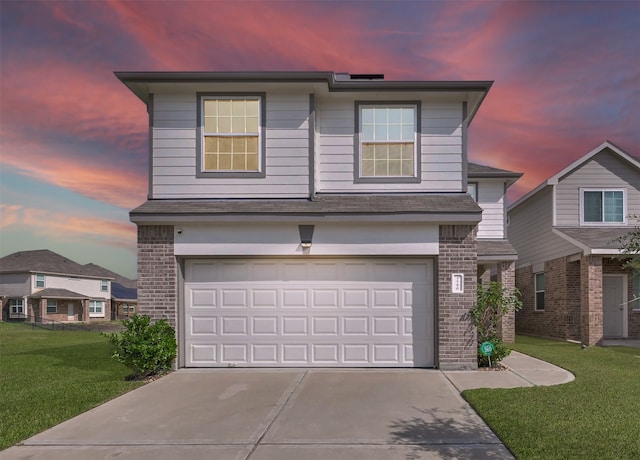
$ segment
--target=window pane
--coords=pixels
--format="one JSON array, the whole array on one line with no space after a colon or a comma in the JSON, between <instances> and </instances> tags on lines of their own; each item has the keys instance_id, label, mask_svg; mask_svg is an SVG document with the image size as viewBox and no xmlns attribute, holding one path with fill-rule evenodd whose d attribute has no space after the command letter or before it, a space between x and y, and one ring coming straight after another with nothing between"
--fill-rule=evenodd
<instances>
[{"instance_id":1,"label":"window pane","mask_svg":"<svg viewBox=\"0 0 640 460\"><path fill-rule=\"evenodd\" d=\"M247 154L246 159L246 170L258 170L258 154L256 153L254 154Z\"/></svg>"},{"instance_id":2,"label":"window pane","mask_svg":"<svg viewBox=\"0 0 640 460\"><path fill-rule=\"evenodd\" d=\"M223 133L231 133L231 118L229 117L218 117L218 123L217 130L214 132Z\"/></svg>"},{"instance_id":3,"label":"window pane","mask_svg":"<svg viewBox=\"0 0 640 460\"><path fill-rule=\"evenodd\" d=\"M245 118L243 117L233 117L232 120L232 133L244 133L246 132L245 125Z\"/></svg>"},{"instance_id":4,"label":"window pane","mask_svg":"<svg viewBox=\"0 0 640 460\"><path fill-rule=\"evenodd\" d=\"M246 147L247 154L248 153L255 153L257 158L257 156L258 152L259 154L258 147L258 137L256 136L246 137L247 142Z\"/></svg>"},{"instance_id":5,"label":"window pane","mask_svg":"<svg viewBox=\"0 0 640 460\"><path fill-rule=\"evenodd\" d=\"M257 120L259 113L259 101L257 100L247 100L246 103L246 115L249 117L255 117Z\"/></svg>"},{"instance_id":6,"label":"window pane","mask_svg":"<svg viewBox=\"0 0 640 460\"><path fill-rule=\"evenodd\" d=\"M243 137L234 137L232 140L232 151L234 154L241 153L243 154L246 153L246 139Z\"/></svg>"},{"instance_id":7,"label":"window pane","mask_svg":"<svg viewBox=\"0 0 640 460\"><path fill-rule=\"evenodd\" d=\"M402 159L402 145L400 144L390 144L388 147L388 158L391 159Z\"/></svg>"},{"instance_id":8,"label":"window pane","mask_svg":"<svg viewBox=\"0 0 640 460\"><path fill-rule=\"evenodd\" d=\"M372 125L363 125L362 130L362 140L365 141L369 141L374 140L374 126Z\"/></svg>"},{"instance_id":9,"label":"window pane","mask_svg":"<svg viewBox=\"0 0 640 460\"><path fill-rule=\"evenodd\" d=\"M583 203L584 207L584 222L602 222L602 193L598 191L585 191Z\"/></svg>"},{"instance_id":10,"label":"window pane","mask_svg":"<svg viewBox=\"0 0 640 460\"><path fill-rule=\"evenodd\" d=\"M374 111L374 122L377 124L385 124L386 126L387 120L387 109L385 108L375 108Z\"/></svg>"},{"instance_id":11,"label":"window pane","mask_svg":"<svg viewBox=\"0 0 640 460\"><path fill-rule=\"evenodd\" d=\"M204 113L205 117L213 117L217 116L218 112L217 108L218 102L217 100L205 100L204 103Z\"/></svg>"},{"instance_id":12,"label":"window pane","mask_svg":"<svg viewBox=\"0 0 640 460\"><path fill-rule=\"evenodd\" d=\"M245 155L243 154L235 154L235 152L232 156L232 169L235 170L245 170L246 166Z\"/></svg>"},{"instance_id":13,"label":"window pane","mask_svg":"<svg viewBox=\"0 0 640 460\"><path fill-rule=\"evenodd\" d=\"M387 170L387 161L385 160L374 160L374 166L375 176L386 176L388 175Z\"/></svg>"},{"instance_id":14,"label":"window pane","mask_svg":"<svg viewBox=\"0 0 640 460\"><path fill-rule=\"evenodd\" d=\"M259 131L259 127L258 118L256 117L250 117L246 119L246 132L249 133L256 133Z\"/></svg>"},{"instance_id":15,"label":"window pane","mask_svg":"<svg viewBox=\"0 0 640 460\"><path fill-rule=\"evenodd\" d=\"M369 159L373 159L374 155L375 147L374 149L374 144L363 144L362 147L362 159L365 160Z\"/></svg>"},{"instance_id":16,"label":"window pane","mask_svg":"<svg viewBox=\"0 0 640 460\"><path fill-rule=\"evenodd\" d=\"M232 105L230 100L219 100L217 101L218 105L218 114L219 116L230 117L232 114L231 109L231 105Z\"/></svg>"},{"instance_id":17,"label":"window pane","mask_svg":"<svg viewBox=\"0 0 640 460\"><path fill-rule=\"evenodd\" d=\"M217 133L217 117L205 117L204 122L204 129L205 133Z\"/></svg>"},{"instance_id":18,"label":"window pane","mask_svg":"<svg viewBox=\"0 0 640 460\"><path fill-rule=\"evenodd\" d=\"M468 187L467 191L470 196L476 201L477 201L477 184L473 183L468 183Z\"/></svg>"},{"instance_id":19,"label":"window pane","mask_svg":"<svg viewBox=\"0 0 640 460\"><path fill-rule=\"evenodd\" d=\"M400 160L389 160L388 174L391 176L401 176L402 174L402 161Z\"/></svg>"},{"instance_id":20,"label":"window pane","mask_svg":"<svg viewBox=\"0 0 640 460\"><path fill-rule=\"evenodd\" d=\"M620 191L604 191L604 222L623 222L624 218L623 193Z\"/></svg>"},{"instance_id":21,"label":"window pane","mask_svg":"<svg viewBox=\"0 0 640 460\"><path fill-rule=\"evenodd\" d=\"M401 140L408 141L412 141L414 138L415 130L413 124L409 125L403 125L402 128L402 136Z\"/></svg>"},{"instance_id":22,"label":"window pane","mask_svg":"<svg viewBox=\"0 0 640 460\"><path fill-rule=\"evenodd\" d=\"M404 176L409 176L409 177L414 175L414 163L412 159L410 160L402 160L402 170L401 175Z\"/></svg>"},{"instance_id":23,"label":"window pane","mask_svg":"<svg viewBox=\"0 0 640 460\"><path fill-rule=\"evenodd\" d=\"M231 170L232 168L232 160L231 162L232 155L230 154L224 153L226 154L220 154L218 157L218 167L215 169L222 170Z\"/></svg>"},{"instance_id":24,"label":"window pane","mask_svg":"<svg viewBox=\"0 0 640 460\"><path fill-rule=\"evenodd\" d=\"M374 176L374 163L373 161L369 159L370 160L363 160L362 163L362 175L365 176Z\"/></svg>"},{"instance_id":25,"label":"window pane","mask_svg":"<svg viewBox=\"0 0 640 460\"><path fill-rule=\"evenodd\" d=\"M388 130L389 141L390 140L394 140L395 141L402 140L402 126L400 125L389 125Z\"/></svg>"},{"instance_id":26,"label":"window pane","mask_svg":"<svg viewBox=\"0 0 640 460\"><path fill-rule=\"evenodd\" d=\"M536 291L544 291L545 289L545 280L544 273L538 273L534 276L536 276L535 280L536 284Z\"/></svg>"},{"instance_id":27,"label":"window pane","mask_svg":"<svg viewBox=\"0 0 640 460\"><path fill-rule=\"evenodd\" d=\"M243 100L233 100L232 103L232 115L235 117L242 117L244 118L246 114L246 102Z\"/></svg>"},{"instance_id":28,"label":"window pane","mask_svg":"<svg viewBox=\"0 0 640 460\"><path fill-rule=\"evenodd\" d=\"M391 124L401 124L402 122L402 109L398 108L389 108L388 111L388 123Z\"/></svg>"},{"instance_id":29,"label":"window pane","mask_svg":"<svg viewBox=\"0 0 640 460\"><path fill-rule=\"evenodd\" d=\"M386 141L387 139L387 125L382 124L384 125L376 125L375 128L374 139L377 141Z\"/></svg>"},{"instance_id":30,"label":"window pane","mask_svg":"<svg viewBox=\"0 0 640 460\"><path fill-rule=\"evenodd\" d=\"M535 306L536 310L544 310L545 307L544 302L544 292L545 291L536 293L536 304Z\"/></svg>"},{"instance_id":31,"label":"window pane","mask_svg":"<svg viewBox=\"0 0 640 460\"><path fill-rule=\"evenodd\" d=\"M227 153L231 153L232 151L232 138L228 137L220 137L222 138L218 138L218 144L217 151L213 151L211 152Z\"/></svg>"}]
</instances>

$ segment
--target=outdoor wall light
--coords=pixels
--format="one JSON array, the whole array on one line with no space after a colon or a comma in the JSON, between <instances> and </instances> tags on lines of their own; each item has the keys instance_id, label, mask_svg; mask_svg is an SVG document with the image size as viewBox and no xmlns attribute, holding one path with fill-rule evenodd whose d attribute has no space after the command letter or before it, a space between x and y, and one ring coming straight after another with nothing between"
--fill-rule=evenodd
<instances>
[{"instance_id":1,"label":"outdoor wall light","mask_svg":"<svg viewBox=\"0 0 640 460\"><path fill-rule=\"evenodd\" d=\"M299 230L301 245L302 249L309 249L312 244L312 240L314 229L314 225L299 225Z\"/></svg>"}]
</instances>

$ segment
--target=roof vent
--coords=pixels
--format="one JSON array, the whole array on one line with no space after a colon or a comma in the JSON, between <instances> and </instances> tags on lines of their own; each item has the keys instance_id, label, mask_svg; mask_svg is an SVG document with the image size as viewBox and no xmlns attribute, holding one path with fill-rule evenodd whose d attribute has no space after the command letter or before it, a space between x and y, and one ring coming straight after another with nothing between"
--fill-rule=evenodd
<instances>
[{"instance_id":1,"label":"roof vent","mask_svg":"<svg viewBox=\"0 0 640 460\"><path fill-rule=\"evenodd\" d=\"M350 77L351 80L383 80L384 78L384 74L351 74Z\"/></svg>"}]
</instances>

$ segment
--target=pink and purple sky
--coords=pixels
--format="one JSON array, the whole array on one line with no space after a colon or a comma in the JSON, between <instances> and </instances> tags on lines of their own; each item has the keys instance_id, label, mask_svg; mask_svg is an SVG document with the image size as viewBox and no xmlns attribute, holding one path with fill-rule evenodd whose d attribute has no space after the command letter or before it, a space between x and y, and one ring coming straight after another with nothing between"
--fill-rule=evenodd
<instances>
[{"instance_id":1,"label":"pink and purple sky","mask_svg":"<svg viewBox=\"0 0 640 460\"><path fill-rule=\"evenodd\" d=\"M31 249L50 249L82 263L94 262L129 277L136 277L136 228L128 219L128 211L145 201L147 189L147 116L145 106L113 75L113 71L327 70L354 73L381 73L392 80L491 80L496 81L470 128L469 160L526 174L509 191L510 202L607 139L632 155L640 156L640 1L322 1L134 1L130 0L62 1L0 0L0 255Z\"/></svg>"}]
</instances>

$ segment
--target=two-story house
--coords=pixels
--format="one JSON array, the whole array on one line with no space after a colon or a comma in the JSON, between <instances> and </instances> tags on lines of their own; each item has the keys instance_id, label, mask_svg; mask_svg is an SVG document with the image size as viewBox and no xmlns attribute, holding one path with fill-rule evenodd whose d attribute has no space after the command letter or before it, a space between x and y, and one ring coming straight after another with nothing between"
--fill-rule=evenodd
<instances>
[{"instance_id":1,"label":"two-story house","mask_svg":"<svg viewBox=\"0 0 640 460\"><path fill-rule=\"evenodd\" d=\"M96 274L95 271L49 250L18 251L0 259L0 297L2 301L2 318L9 320L28 320L36 322L56 321L61 322L103 320L111 318L111 287L112 277Z\"/></svg>"},{"instance_id":2,"label":"two-story house","mask_svg":"<svg viewBox=\"0 0 640 460\"><path fill-rule=\"evenodd\" d=\"M638 224L633 215L640 215L640 161L607 141L548 179L508 208L508 237L518 251L516 285L522 291L524 308L517 313L516 328L519 332L579 341L588 345L600 344L603 338L640 338L640 301L636 300L640 294L640 274L622 268L623 261L619 260L620 246L616 239L632 230Z\"/></svg>"},{"instance_id":3,"label":"two-story house","mask_svg":"<svg viewBox=\"0 0 640 460\"><path fill-rule=\"evenodd\" d=\"M486 202L497 224L504 221L503 189L519 175L490 168L469 169L467 161L467 129L492 84L486 81L385 81L381 75L352 75L329 72L116 72L117 77L146 104L149 116L150 170L148 200L129 214L138 227L138 312L169 320L178 329L178 367L254 366L437 367L444 369L476 368L476 332L466 314L475 302L479 263L497 270L499 278L513 278L515 254L502 229L483 228L485 244L479 243L477 232L483 210L468 193L468 177L474 177L471 192L479 202Z\"/></svg>"}]
</instances>

